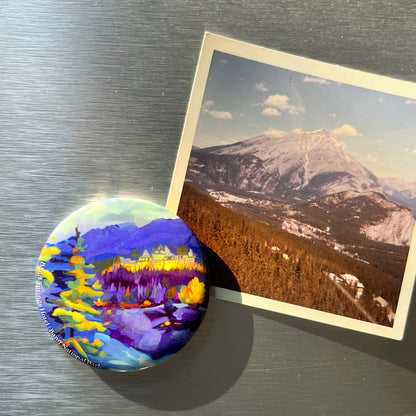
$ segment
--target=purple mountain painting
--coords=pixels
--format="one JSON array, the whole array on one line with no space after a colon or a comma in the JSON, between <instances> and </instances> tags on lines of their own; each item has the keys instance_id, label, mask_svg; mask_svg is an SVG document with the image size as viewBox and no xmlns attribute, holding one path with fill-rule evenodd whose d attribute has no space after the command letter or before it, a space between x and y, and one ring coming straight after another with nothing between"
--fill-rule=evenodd
<instances>
[{"instance_id":1,"label":"purple mountain painting","mask_svg":"<svg viewBox=\"0 0 416 416\"><path fill-rule=\"evenodd\" d=\"M111 223L105 226L95 227L93 221L90 229L83 234L76 224L71 236L56 243L52 236L42 251L38 265L36 283L37 302L43 322L54 339L70 354L81 361L99 368L125 371L145 368L159 363L178 351L187 343L201 322L207 307L209 282L206 264L197 238L183 221L169 213L168 218L156 218L143 225L138 225L127 216L128 221Z\"/></svg>"}]
</instances>

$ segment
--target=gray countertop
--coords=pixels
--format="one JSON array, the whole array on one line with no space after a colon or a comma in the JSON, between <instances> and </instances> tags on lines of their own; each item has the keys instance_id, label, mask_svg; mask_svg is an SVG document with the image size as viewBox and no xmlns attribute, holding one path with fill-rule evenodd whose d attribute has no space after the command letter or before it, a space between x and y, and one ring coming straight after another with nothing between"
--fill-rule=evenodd
<instances>
[{"instance_id":1,"label":"gray countertop","mask_svg":"<svg viewBox=\"0 0 416 416\"><path fill-rule=\"evenodd\" d=\"M34 293L35 266L41 249L54 227L69 213L94 199L121 196L138 197L165 204L203 35L207 31L310 58L415 82L416 8L413 1L268 1L131 1L2 1L0 7L0 138L1 142L0 281L0 415L86 414L109 415L197 414L262 415L416 415L415 304L413 300L405 338L399 342L212 299L205 321L190 343L179 353L160 366L140 372L126 374L110 373L93 369L73 359L58 348L46 332L37 311Z\"/></svg>"}]
</instances>

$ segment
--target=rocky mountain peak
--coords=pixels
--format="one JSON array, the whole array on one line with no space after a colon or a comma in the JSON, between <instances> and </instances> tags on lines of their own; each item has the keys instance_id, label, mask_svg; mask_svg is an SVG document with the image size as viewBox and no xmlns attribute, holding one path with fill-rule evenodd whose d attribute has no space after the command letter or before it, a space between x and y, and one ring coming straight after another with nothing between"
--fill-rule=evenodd
<instances>
[{"instance_id":1,"label":"rocky mountain peak","mask_svg":"<svg viewBox=\"0 0 416 416\"><path fill-rule=\"evenodd\" d=\"M262 162L264 169L275 178L279 178L280 184L289 189L302 193L297 196L307 200L347 190L363 192L372 190L380 193L381 189L376 177L357 161L348 154L343 143L339 141L336 135L324 129L310 132L303 132L280 137L273 137L262 135L237 143L204 150L205 153L219 156L241 156L250 155L255 157Z\"/></svg>"}]
</instances>

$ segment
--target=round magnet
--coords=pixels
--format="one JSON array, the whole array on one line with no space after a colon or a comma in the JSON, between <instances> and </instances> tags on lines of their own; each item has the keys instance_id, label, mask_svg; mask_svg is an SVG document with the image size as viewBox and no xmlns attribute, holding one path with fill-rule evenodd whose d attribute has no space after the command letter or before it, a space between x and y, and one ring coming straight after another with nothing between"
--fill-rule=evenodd
<instances>
[{"instance_id":1,"label":"round magnet","mask_svg":"<svg viewBox=\"0 0 416 416\"><path fill-rule=\"evenodd\" d=\"M67 217L53 232L41 252L36 271L36 299L41 318L51 336L67 353L84 363L104 369L123 371L143 369L160 363L180 350L191 338L203 319L208 304L209 276L201 245L189 227L179 218L166 209L150 202L130 198L104 200L84 207Z\"/></svg>"}]
</instances>

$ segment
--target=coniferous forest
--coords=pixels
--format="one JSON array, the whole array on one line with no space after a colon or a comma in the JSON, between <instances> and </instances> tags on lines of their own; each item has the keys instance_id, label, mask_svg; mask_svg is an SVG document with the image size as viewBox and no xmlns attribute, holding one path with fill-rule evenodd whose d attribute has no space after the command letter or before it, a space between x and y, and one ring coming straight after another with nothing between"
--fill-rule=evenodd
<instances>
[{"instance_id":1,"label":"coniferous forest","mask_svg":"<svg viewBox=\"0 0 416 416\"><path fill-rule=\"evenodd\" d=\"M396 310L402 280L388 274L375 266L335 251L318 240L306 240L284 231L229 210L185 183L180 203L178 214L190 227L203 244L208 248L208 260L215 257L215 262L210 263L212 284L216 286L335 314L392 327L393 321L391 316ZM357 299L357 288L338 284L328 277L342 274L349 274L357 277L364 286L363 294ZM388 302L388 309L374 300L380 297Z\"/></svg>"}]
</instances>

